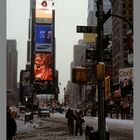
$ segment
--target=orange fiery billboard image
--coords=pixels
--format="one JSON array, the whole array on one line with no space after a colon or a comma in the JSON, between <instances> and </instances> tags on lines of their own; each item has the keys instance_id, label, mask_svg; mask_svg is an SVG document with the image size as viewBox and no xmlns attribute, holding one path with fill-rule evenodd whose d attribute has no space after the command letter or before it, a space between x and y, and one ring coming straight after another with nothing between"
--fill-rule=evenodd
<instances>
[{"instance_id":1,"label":"orange fiery billboard image","mask_svg":"<svg viewBox=\"0 0 140 140\"><path fill-rule=\"evenodd\" d=\"M34 67L34 74L36 81L37 79L42 80L46 80L44 81L52 80L52 54L48 52L44 52L46 53L37 53L35 54Z\"/></svg>"}]
</instances>

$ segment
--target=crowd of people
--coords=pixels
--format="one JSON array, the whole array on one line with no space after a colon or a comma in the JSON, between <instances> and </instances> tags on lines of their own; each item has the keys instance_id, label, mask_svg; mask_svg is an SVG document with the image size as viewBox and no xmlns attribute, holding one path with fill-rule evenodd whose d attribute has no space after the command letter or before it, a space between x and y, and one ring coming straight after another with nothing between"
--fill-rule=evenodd
<instances>
[{"instance_id":1,"label":"crowd of people","mask_svg":"<svg viewBox=\"0 0 140 140\"><path fill-rule=\"evenodd\" d=\"M124 96L126 97L118 96L117 97L111 96L109 99L105 100L105 107L104 109L105 113L105 117L107 117L117 119L133 119L133 96ZM97 117L98 115L98 104L96 101L92 106L88 107L83 107L79 108L82 110L84 116L92 116Z\"/></svg>"},{"instance_id":2,"label":"crowd of people","mask_svg":"<svg viewBox=\"0 0 140 140\"><path fill-rule=\"evenodd\" d=\"M131 96L120 97L122 96L115 98L112 97L109 101L108 99L106 102L106 112L107 112L106 116L113 118L115 118L120 119L118 118L125 119L133 119L133 97Z\"/></svg>"},{"instance_id":3,"label":"crowd of people","mask_svg":"<svg viewBox=\"0 0 140 140\"><path fill-rule=\"evenodd\" d=\"M129 96L121 97L122 96L115 97L113 96L109 98L111 99L105 100L105 117L107 117L117 119L133 119L133 96ZM92 108L81 108L77 110L78 109L72 110L74 109L68 108L68 110L66 112L65 118L67 118L67 121L70 135L76 135L79 133L82 137L82 124L85 122L83 118L85 116L92 116L97 117L98 115L98 105L99 104L95 103Z\"/></svg>"}]
</instances>

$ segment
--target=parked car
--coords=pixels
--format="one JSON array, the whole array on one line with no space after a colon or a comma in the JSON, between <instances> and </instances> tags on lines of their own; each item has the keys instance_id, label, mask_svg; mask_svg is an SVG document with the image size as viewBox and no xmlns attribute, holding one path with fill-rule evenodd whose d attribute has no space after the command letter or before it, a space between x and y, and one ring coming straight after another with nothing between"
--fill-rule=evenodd
<instances>
[{"instance_id":1,"label":"parked car","mask_svg":"<svg viewBox=\"0 0 140 140\"><path fill-rule=\"evenodd\" d=\"M47 107L42 107L44 108L39 108L38 113L38 117L44 117L42 116L46 117L44 116L49 117L50 117L50 109Z\"/></svg>"}]
</instances>

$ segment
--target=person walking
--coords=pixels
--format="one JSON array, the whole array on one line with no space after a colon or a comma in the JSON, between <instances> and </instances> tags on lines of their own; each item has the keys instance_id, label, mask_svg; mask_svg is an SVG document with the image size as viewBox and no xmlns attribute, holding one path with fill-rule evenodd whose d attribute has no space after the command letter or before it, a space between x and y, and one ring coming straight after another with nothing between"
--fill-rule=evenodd
<instances>
[{"instance_id":1,"label":"person walking","mask_svg":"<svg viewBox=\"0 0 140 140\"><path fill-rule=\"evenodd\" d=\"M79 134L78 133L79 130L81 137L82 135L82 124L85 122L83 118L82 120L82 115L79 111L78 113L77 111L75 119L76 121L75 131L75 135Z\"/></svg>"},{"instance_id":2,"label":"person walking","mask_svg":"<svg viewBox=\"0 0 140 140\"><path fill-rule=\"evenodd\" d=\"M7 113L7 140L12 140L13 136L15 136L17 129L17 125L15 120L14 117L13 119L10 111L8 108Z\"/></svg>"},{"instance_id":3,"label":"person walking","mask_svg":"<svg viewBox=\"0 0 140 140\"><path fill-rule=\"evenodd\" d=\"M67 118L68 127L69 131L69 132L72 136L74 133L74 122L75 118L74 111L71 109L69 107L66 113L65 118Z\"/></svg>"}]
</instances>

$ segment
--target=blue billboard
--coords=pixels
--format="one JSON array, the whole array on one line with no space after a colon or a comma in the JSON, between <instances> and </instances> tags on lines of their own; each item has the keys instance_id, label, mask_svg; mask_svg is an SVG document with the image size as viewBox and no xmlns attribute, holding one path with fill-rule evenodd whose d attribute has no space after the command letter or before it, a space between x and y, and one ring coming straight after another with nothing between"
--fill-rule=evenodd
<instances>
[{"instance_id":1,"label":"blue billboard","mask_svg":"<svg viewBox=\"0 0 140 140\"><path fill-rule=\"evenodd\" d=\"M49 52L52 52L52 25L37 25L36 23L35 30L35 40L36 52L47 52L45 51Z\"/></svg>"}]
</instances>

